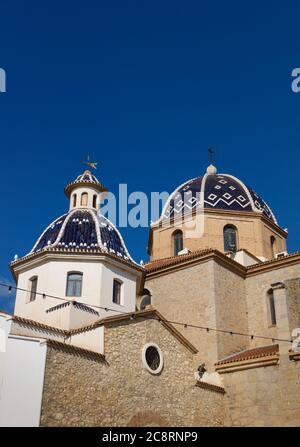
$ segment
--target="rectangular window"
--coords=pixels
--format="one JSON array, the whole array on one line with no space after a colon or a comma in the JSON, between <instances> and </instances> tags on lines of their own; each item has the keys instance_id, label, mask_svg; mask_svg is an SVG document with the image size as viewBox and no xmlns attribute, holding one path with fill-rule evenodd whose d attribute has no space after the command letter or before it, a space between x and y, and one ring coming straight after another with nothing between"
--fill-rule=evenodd
<instances>
[{"instance_id":1,"label":"rectangular window","mask_svg":"<svg viewBox=\"0 0 300 447\"><path fill-rule=\"evenodd\" d=\"M80 273L70 273L68 274L67 283L67 290L66 295L70 297L80 297L82 293L82 276L84 276Z\"/></svg>"},{"instance_id":2,"label":"rectangular window","mask_svg":"<svg viewBox=\"0 0 300 447\"><path fill-rule=\"evenodd\" d=\"M277 322L276 321L276 312L275 308L274 295L272 294L270 294L269 297L270 310L271 324L275 326Z\"/></svg>"},{"instance_id":3,"label":"rectangular window","mask_svg":"<svg viewBox=\"0 0 300 447\"><path fill-rule=\"evenodd\" d=\"M30 297L29 301L31 302L35 300L36 298L37 286L38 278L37 276L30 279Z\"/></svg>"},{"instance_id":4,"label":"rectangular window","mask_svg":"<svg viewBox=\"0 0 300 447\"><path fill-rule=\"evenodd\" d=\"M118 280L114 279L113 286L113 303L120 305L121 303L121 295L122 283Z\"/></svg>"}]
</instances>

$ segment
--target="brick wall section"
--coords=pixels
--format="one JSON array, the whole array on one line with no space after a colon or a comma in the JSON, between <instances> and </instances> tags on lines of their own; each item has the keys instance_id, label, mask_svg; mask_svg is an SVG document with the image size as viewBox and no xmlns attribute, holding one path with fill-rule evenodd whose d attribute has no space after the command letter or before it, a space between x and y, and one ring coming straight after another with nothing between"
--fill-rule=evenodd
<instances>
[{"instance_id":1,"label":"brick wall section","mask_svg":"<svg viewBox=\"0 0 300 447\"><path fill-rule=\"evenodd\" d=\"M156 320L140 319L136 321L113 323L105 331L105 349L107 364L90 360L81 356L48 347L41 418L41 426L118 426L137 425L202 426L218 426L223 424L224 410L224 395L207 389L203 389L195 386L193 359L193 354ZM146 342L153 342L159 345L164 354L164 368L161 374L156 376L149 373L142 365L142 348Z\"/></svg>"}]
</instances>

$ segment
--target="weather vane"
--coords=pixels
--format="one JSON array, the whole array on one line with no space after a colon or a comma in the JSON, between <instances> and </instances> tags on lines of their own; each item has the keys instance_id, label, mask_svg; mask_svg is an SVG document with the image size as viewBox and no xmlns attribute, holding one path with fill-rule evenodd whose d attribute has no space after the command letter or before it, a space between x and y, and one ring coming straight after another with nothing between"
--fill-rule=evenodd
<instances>
[{"instance_id":1,"label":"weather vane","mask_svg":"<svg viewBox=\"0 0 300 447\"><path fill-rule=\"evenodd\" d=\"M89 153L86 158L86 160L82 161L82 163L88 166L93 169L97 169L98 162L92 162L90 158L90 157Z\"/></svg>"},{"instance_id":2,"label":"weather vane","mask_svg":"<svg viewBox=\"0 0 300 447\"><path fill-rule=\"evenodd\" d=\"M213 156L214 152L212 147L211 146L208 150L209 154L209 156L211 164L213 164Z\"/></svg>"}]
</instances>

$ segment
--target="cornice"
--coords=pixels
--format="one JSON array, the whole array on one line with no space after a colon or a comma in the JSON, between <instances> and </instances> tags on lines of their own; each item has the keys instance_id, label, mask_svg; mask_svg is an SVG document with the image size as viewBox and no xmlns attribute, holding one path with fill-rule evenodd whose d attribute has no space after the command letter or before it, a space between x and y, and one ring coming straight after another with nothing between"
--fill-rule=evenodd
<instances>
[{"instance_id":1,"label":"cornice","mask_svg":"<svg viewBox=\"0 0 300 447\"><path fill-rule=\"evenodd\" d=\"M300 263L300 251L287 255L281 258L271 260L263 262L246 267L247 272L245 277L250 277L270 271L279 269L295 265Z\"/></svg>"},{"instance_id":2,"label":"cornice","mask_svg":"<svg viewBox=\"0 0 300 447\"><path fill-rule=\"evenodd\" d=\"M217 250L213 249L210 249L193 252L188 255L181 255L174 257L165 259L165 264L161 265L157 260L158 265L155 267L155 260L151 268L151 264L145 265L146 271L146 280L155 277L165 275L174 271L183 269L189 266L201 263L204 263L212 260L232 271L241 277L245 278L246 274L246 268L242 265L233 260Z\"/></svg>"},{"instance_id":3,"label":"cornice","mask_svg":"<svg viewBox=\"0 0 300 447\"><path fill-rule=\"evenodd\" d=\"M226 373L230 373L243 370L256 368L277 365L279 361L279 354L272 355L253 359L238 361L217 365L215 365L215 369L218 373L222 374Z\"/></svg>"},{"instance_id":4,"label":"cornice","mask_svg":"<svg viewBox=\"0 0 300 447\"><path fill-rule=\"evenodd\" d=\"M286 231L262 213L253 211L246 211L228 210L204 208L196 211L190 211L174 218L171 218L161 222L152 224L150 227L150 232L157 229L168 228L172 228L177 222L184 221L185 217L189 218L199 213L203 214L221 216L230 216L238 218L243 218L243 217L262 220L266 224L270 226L278 233L283 237L287 238L288 234Z\"/></svg>"},{"instance_id":5,"label":"cornice","mask_svg":"<svg viewBox=\"0 0 300 447\"><path fill-rule=\"evenodd\" d=\"M74 260L78 261L78 256L80 256L80 260L88 261L92 262L99 261L109 262L115 265L122 266L126 271L134 270L141 273L145 270L143 267L121 258L113 254L104 252L98 249L92 249L88 250L73 248L75 249L67 249L52 247L47 247L39 252L31 253L11 263L10 268L15 280L17 280L18 273L23 267L30 268L38 263L45 262L49 260Z\"/></svg>"},{"instance_id":6,"label":"cornice","mask_svg":"<svg viewBox=\"0 0 300 447\"><path fill-rule=\"evenodd\" d=\"M293 265L300 264L300 252L297 252L278 259L262 262L246 267L235 261L219 251L211 249L194 252L187 255L180 255L155 261L145 265L146 272L145 275L147 280L168 274L172 272L180 270L196 264L204 263L212 260L245 279L270 271L288 267Z\"/></svg>"}]
</instances>

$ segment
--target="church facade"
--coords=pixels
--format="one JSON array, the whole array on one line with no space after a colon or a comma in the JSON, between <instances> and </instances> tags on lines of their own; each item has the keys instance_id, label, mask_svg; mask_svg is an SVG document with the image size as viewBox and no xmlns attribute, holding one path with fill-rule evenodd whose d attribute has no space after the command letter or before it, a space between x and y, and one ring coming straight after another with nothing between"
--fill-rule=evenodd
<instances>
[{"instance_id":1,"label":"church facade","mask_svg":"<svg viewBox=\"0 0 300 447\"><path fill-rule=\"evenodd\" d=\"M288 254L286 246L287 230L281 227L270 207L254 190L232 175L219 174L212 164L203 176L186 181L171 194L158 221L151 224L148 245L149 262L144 265L137 264L132 258L118 229L101 214L100 205L107 190L90 171L86 171L67 186L65 192L70 202L69 211L52 222L37 240L29 254L12 262L11 270L17 285L17 292L14 316L0 311L0 325L3 349L0 353L0 426L300 426L300 355L297 340L291 343L292 335L300 325L300 253Z\"/></svg>"}]
</instances>

